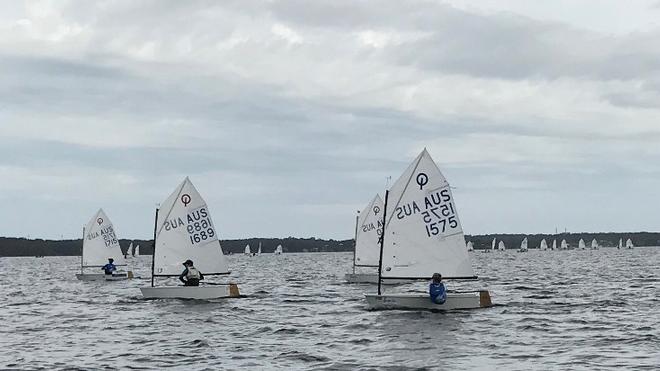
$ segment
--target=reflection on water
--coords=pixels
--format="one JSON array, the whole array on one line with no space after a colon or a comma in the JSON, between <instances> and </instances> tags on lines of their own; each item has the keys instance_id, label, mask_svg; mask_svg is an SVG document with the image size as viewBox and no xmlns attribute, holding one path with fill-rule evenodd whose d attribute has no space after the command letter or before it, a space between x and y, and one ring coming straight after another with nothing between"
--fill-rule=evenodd
<instances>
[{"instance_id":1,"label":"reflection on water","mask_svg":"<svg viewBox=\"0 0 660 371\"><path fill-rule=\"evenodd\" d=\"M112 283L76 281L78 257L0 258L2 301L0 305L0 318L3 328L0 368L89 369L162 369L170 366L176 369L255 369L448 369L456 370L495 369L519 370L540 369L655 369L660 362L660 261L658 248L641 248L630 250L542 251L472 254L474 265L481 279L478 283L449 283L450 288L489 288L496 306L490 309L444 313L392 311L366 312L363 293L376 291L374 286L342 284L343 274L350 270L351 253L230 256L231 280L236 281L247 298L209 301L179 300L141 300L139 287L150 283L150 256L134 260L135 270L142 279ZM408 292L426 290L426 283L415 283L386 290Z\"/></svg>"}]
</instances>

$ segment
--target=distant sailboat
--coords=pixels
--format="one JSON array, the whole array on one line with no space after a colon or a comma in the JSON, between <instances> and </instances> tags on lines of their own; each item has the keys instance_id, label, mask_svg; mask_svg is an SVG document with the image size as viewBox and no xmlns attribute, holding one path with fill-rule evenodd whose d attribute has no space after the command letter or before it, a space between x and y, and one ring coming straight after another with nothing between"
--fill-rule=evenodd
<instances>
[{"instance_id":1,"label":"distant sailboat","mask_svg":"<svg viewBox=\"0 0 660 371\"><path fill-rule=\"evenodd\" d=\"M468 251L472 251L474 250L473 243L470 241L468 241L466 245L466 247Z\"/></svg>"},{"instance_id":2,"label":"distant sailboat","mask_svg":"<svg viewBox=\"0 0 660 371\"><path fill-rule=\"evenodd\" d=\"M617 249L621 249L623 246L623 241L620 237L618 244Z\"/></svg>"},{"instance_id":3,"label":"distant sailboat","mask_svg":"<svg viewBox=\"0 0 660 371\"><path fill-rule=\"evenodd\" d=\"M490 253L490 252L495 250L496 246L496 238L493 238L491 245L491 249L483 249L482 252L485 253Z\"/></svg>"},{"instance_id":4,"label":"distant sailboat","mask_svg":"<svg viewBox=\"0 0 660 371\"><path fill-rule=\"evenodd\" d=\"M156 218L154 232L154 247L152 259L152 274L151 287L140 287L143 297L150 298L216 299L215 298L240 297L238 286L233 283L225 284L201 282L201 286L181 286L177 285L163 286L155 286L155 277L178 277L184 269L183 262L189 259L193 261L194 265L205 278L215 275L229 275L228 265L220 244L216 228L212 221L210 212L206 203L187 176L184 181L172 192L156 211Z\"/></svg>"},{"instance_id":5,"label":"distant sailboat","mask_svg":"<svg viewBox=\"0 0 660 371\"><path fill-rule=\"evenodd\" d=\"M591 249L598 249L599 247L599 245L596 239L592 239L591 245Z\"/></svg>"},{"instance_id":6,"label":"distant sailboat","mask_svg":"<svg viewBox=\"0 0 660 371\"><path fill-rule=\"evenodd\" d=\"M128 255L135 256L134 250L133 243L131 242L128 247L127 252L126 254Z\"/></svg>"},{"instance_id":7,"label":"distant sailboat","mask_svg":"<svg viewBox=\"0 0 660 371\"><path fill-rule=\"evenodd\" d=\"M628 240L627 238L626 244L626 248L631 249L634 247L632 240L629 238Z\"/></svg>"},{"instance_id":8,"label":"distant sailboat","mask_svg":"<svg viewBox=\"0 0 660 371\"><path fill-rule=\"evenodd\" d=\"M552 245L552 250L557 250L557 243L556 239L554 239Z\"/></svg>"},{"instance_id":9,"label":"distant sailboat","mask_svg":"<svg viewBox=\"0 0 660 371\"><path fill-rule=\"evenodd\" d=\"M261 242L259 242L258 251L257 250L257 255L261 255Z\"/></svg>"},{"instance_id":10,"label":"distant sailboat","mask_svg":"<svg viewBox=\"0 0 660 371\"><path fill-rule=\"evenodd\" d=\"M279 255L283 253L283 250L282 245L278 245L275 250L274 253L275 255Z\"/></svg>"},{"instance_id":11,"label":"distant sailboat","mask_svg":"<svg viewBox=\"0 0 660 371\"><path fill-rule=\"evenodd\" d=\"M134 256L138 256L140 255L139 250L140 246L139 244L135 247L134 252Z\"/></svg>"},{"instance_id":12,"label":"distant sailboat","mask_svg":"<svg viewBox=\"0 0 660 371\"><path fill-rule=\"evenodd\" d=\"M569 249L569 246L566 240L564 238L561 242L561 246L560 244L562 250L566 250Z\"/></svg>"},{"instance_id":13,"label":"distant sailboat","mask_svg":"<svg viewBox=\"0 0 660 371\"><path fill-rule=\"evenodd\" d=\"M381 292L381 280L410 279L428 279L435 273L440 272L445 280L458 279L477 279L465 243L465 239L449 184L425 149L420 154L386 193L384 205L385 221L380 246L378 295L365 295L369 309L382 309L445 310L478 308L492 306L488 290L474 291L448 292L445 301L441 304L437 304L430 300L428 293L408 293L394 294ZM427 208L434 212L408 212L418 207Z\"/></svg>"},{"instance_id":14,"label":"distant sailboat","mask_svg":"<svg viewBox=\"0 0 660 371\"><path fill-rule=\"evenodd\" d=\"M506 248L504 242L501 240L500 240L498 245L498 249L499 251L503 251L507 249Z\"/></svg>"},{"instance_id":15,"label":"distant sailboat","mask_svg":"<svg viewBox=\"0 0 660 371\"><path fill-rule=\"evenodd\" d=\"M580 239L578 245L579 249L586 249L586 245L583 239Z\"/></svg>"},{"instance_id":16,"label":"distant sailboat","mask_svg":"<svg viewBox=\"0 0 660 371\"><path fill-rule=\"evenodd\" d=\"M547 250L548 248L548 247L547 243L545 239L541 239L543 240L541 241L539 249L542 250ZM555 248L556 246L556 241L555 243Z\"/></svg>"},{"instance_id":17,"label":"distant sailboat","mask_svg":"<svg viewBox=\"0 0 660 371\"><path fill-rule=\"evenodd\" d=\"M527 252L528 250L528 240L526 236L522 241L519 249L518 252Z\"/></svg>"},{"instance_id":18,"label":"distant sailboat","mask_svg":"<svg viewBox=\"0 0 660 371\"><path fill-rule=\"evenodd\" d=\"M132 276L132 272L119 272L108 275L96 272L101 272L101 267L108 263L109 258L113 258L115 266L120 267L126 266L126 262L117 237L114 226L103 210L100 208L83 229L83 243L81 257L81 272L75 276L80 280L88 281L105 280L117 280L126 279ZM85 268L95 268L95 273L86 273Z\"/></svg>"},{"instance_id":19,"label":"distant sailboat","mask_svg":"<svg viewBox=\"0 0 660 371\"><path fill-rule=\"evenodd\" d=\"M250 245L248 243L245 247L244 251L244 255L251 255Z\"/></svg>"}]
</instances>

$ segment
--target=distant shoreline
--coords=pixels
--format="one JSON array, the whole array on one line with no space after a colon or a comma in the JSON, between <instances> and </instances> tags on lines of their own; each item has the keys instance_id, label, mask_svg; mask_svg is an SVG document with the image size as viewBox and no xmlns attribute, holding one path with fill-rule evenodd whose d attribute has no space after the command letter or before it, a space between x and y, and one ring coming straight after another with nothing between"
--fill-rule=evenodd
<instances>
[{"instance_id":1,"label":"distant shoreline","mask_svg":"<svg viewBox=\"0 0 660 371\"><path fill-rule=\"evenodd\" d=\"M592 239L596 239L601 247L610 247L617 246L619 239L631 239L635 246L660 246L660 232L605 232L601 233L571 233L549 234L501 234L465 235L466 241L473 242L475 250L489 249L493 238L503 241L508 249L518 249L523 238L527 237L529 248L534 249L538 248L542 239L546 239L547 243L550 247L555 238L559 244L563 238L573 247L577 246L579 239L583 238L588 245ZM290 252L330 252L353 251L353 239L341 240L310 238L299 238L290 237L282 239L274 238L259 238L220 240L224 253L241 254L248 243L255 252L261 242L263 253L272 253L278 245L282 245L285 253ZM0 257L21 256L79 256L82 243L80 239L70 240L53 240L0 237ZM121 250L126 252L131 242L135 246L140 245L140 255L152 255L153 240L136 240L120 239Z\"/></svg>"}]
</instances>

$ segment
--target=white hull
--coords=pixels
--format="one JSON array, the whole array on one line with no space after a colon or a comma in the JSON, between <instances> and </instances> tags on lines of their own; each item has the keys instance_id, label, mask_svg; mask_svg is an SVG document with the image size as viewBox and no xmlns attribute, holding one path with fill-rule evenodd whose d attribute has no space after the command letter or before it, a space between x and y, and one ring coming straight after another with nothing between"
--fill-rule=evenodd
<instances>
[{"instance_id":1,"label":"white hull","mask_svg":"<svg viewBox=\"0 0 660 371\"><path fill-rule=\"evenodd\" d=\"M350 273L345 275L345 281L348 283L363 283L378 284L378 273ZM383 285L394 285L412 282L413 281L407 280L395 280L385 279L381 281Z\"/></svg>"},{"instance_id":2,"label":"white hull","mask_svg":"<svg viewBox=\"0 0 660 371\"><path fill-rule=\"evenodd\" d=\"M202 286L172 286L150 287L141 287L140 289L144 298L149 299L179 298L180 299L210 299L223 298L240 297L240 293L236 284L217 285L209 286L202 284Z\"/></svg>"},{"instance_id":3,"label":"white hull","mask_svg":"<svg viewBox=\"0 0 660 371\"><path fill-rule=\"evenodd\" d=\"M103 273L97 274L84 273L82 274L76 274L76 279L84 281L115 281L126 280L132 278L132 272L127 273L120 273L111 275L107 275Z\"/></svg>"},{"instance_id":4,"label":"white hull","mask_svg":"<svg viewBox=\"0 0 660 371\"><path fill-rule=\"evenodd\" d=\"M471 309L484 308L492 306L490 296L488 291L483 290L481 291L453 293L448 293L446 302L443 304L436 304L431 301L428 295L410 294L365 295L369 310L439 310L444 311L448 310Z\"/></svg>"}]
</instances>

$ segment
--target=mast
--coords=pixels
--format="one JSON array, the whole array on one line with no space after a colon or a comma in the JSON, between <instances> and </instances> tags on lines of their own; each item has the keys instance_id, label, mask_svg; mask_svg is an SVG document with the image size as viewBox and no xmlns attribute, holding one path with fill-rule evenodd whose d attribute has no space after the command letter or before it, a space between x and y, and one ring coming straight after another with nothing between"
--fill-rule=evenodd
<instances>
[{"instance_id":1,"label":"mast","mask_svg":"<svg viewBox=\"0 0 660 371\"><path fill-rule=\"evenodd\" d=\"M356 266L356 261L355 263L356 256L357 240L357 236L359 220L359 209L357 212L355 226L354 246L353 257L353 274L355 274Z\"/></svg>"},{"instance_id":2,"label":"mast","mask_svg":"<svg viewBox=\"0 0 660 371\"><path fill-rule=\"evenodd\" d=\"M157 224L159 208L156 208L155 218L154 229L154 244L152 252L152 262L151 271L152 275L151 280L151 287L154 287L154 280L155 256L156 244Z\"/></svg>"},{"instance_id":3,"label":"mast","mask_svg":"<svg viewBox=\"0 0 660 371\"><path fill-rule=\"evenodd\" d=\"M85 235L85 225L83 225L82 232L82 238L81 251L80 249L81 255L81 274L85 273L84 272L83 263L83 254Z\"/></svg>"},{"instance_id":4,"label":"mast","mask_svg":"<svg viewBox=\"0 0 660 371\"><path fill-rule=\"evenodd\" d=\"M388 200L389 190L386 190L384 204L383 221L382 232L380 240L379 266L378 267L378 295L381 295L382 266L383 250L386 225L387 204Z\"/></svg>"}]
</instances>

